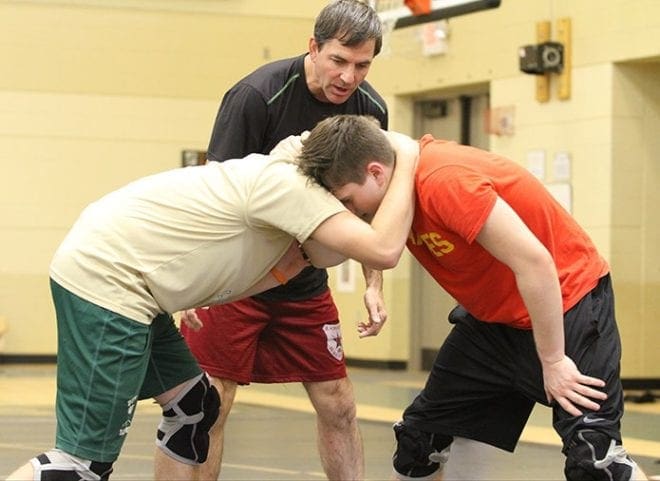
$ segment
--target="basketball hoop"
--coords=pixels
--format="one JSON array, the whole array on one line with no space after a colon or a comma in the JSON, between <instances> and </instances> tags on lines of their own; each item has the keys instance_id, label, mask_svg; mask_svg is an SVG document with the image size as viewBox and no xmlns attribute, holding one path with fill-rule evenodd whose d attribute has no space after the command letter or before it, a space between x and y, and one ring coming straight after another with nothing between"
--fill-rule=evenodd
<instances>
[{"instance_id":1,"label":"basketball hoop","mask_svg":"<svg viewBox=\"0 0 660 481\"><path fill-rule=\"evenodd\" d=\"M376 11L384 24L389 24L394 17L394 26L392 30L418 25L434 21L446 19L475 12L499 7L501 0L370 0L369 2Z\"/></svg>"},{"instance_id":2,"label":"basketball hoop","mask_svg":"<svg viewBox=\"0 0 660 481\"><path fill-rule=\"evenodd\" d=\"M431 0L404 0L404 4L409 8L413 15L417 16L429 14L431 11Z\"/></svg>"}]
</instances>

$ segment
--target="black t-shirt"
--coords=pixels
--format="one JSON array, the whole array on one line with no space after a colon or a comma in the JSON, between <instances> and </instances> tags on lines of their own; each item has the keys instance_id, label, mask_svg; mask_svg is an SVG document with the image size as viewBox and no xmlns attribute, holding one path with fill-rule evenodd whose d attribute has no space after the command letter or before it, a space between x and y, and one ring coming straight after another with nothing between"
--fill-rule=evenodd
<instances>
[{"instance_id":1,"label":"black t-shirt","mask_svg":"<svg viewBox=\"0 0 660 481\"><path fill-rule=\"evenodd\" d=\"M218 161L244 157L250 153L268 153L282 140L291 135L298 135L306 130L310 130L322 119L339 114L371 115L379 120L382 128L388 129L388 117L386 104L380 95L364 80L347 101L339 105L320 101L313 96L307 86L304 69L305 54L297 57L276 61L262 66L241 80L224 94L215 122L207 154L209 160ZM308 267L286 284L255 296L269 300L303 300L319 295L327 289L327 270Z\"/></svg>"}]
</instances>

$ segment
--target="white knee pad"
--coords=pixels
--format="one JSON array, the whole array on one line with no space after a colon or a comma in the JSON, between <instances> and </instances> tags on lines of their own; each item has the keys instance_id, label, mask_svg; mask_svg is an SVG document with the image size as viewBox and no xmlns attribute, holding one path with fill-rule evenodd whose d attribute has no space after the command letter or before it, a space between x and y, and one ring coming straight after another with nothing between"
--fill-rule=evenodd
<instances>
[{"instance_id":1,"label":"white knee pad","mask_svg":"<svg viewBox=\"0 0 660 481\"><path fill-rule=\"evenodd\" d=\"M83 459L64 452L58 449L54 449L41 454L30 460L32 466L34 471L34 481L43 481L65 479L74 479L73 474L77 475L79 480L84 481L107 481L112 471L112 463L101 463Z\"/></svg>"}]
</instances>

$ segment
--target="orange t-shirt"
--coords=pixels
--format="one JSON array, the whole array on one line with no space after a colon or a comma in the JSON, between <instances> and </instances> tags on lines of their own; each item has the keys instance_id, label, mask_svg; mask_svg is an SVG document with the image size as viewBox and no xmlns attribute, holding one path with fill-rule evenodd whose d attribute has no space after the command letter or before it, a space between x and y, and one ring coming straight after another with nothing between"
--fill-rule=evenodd
<instances>
[{"instance_id":1,"label":"orange t-shirt","mask_svg":"<svg viewBox=\"0 0 660 481\"><path fill-rule=\"evenodd\" d=\"M559 277L565 312L572 307L597 284L598 280L610 270L607 263L599 254L587 234L536 178L518 164L495 154L448 141L436 140L429 134L420 139L420 159L416 174L416 208L410 236L407 245L410 251L439 284L473 315L482 321L507 324L513 327L527 329L531 328L530 318L518 291L513 272L474 241L491 211L498 196L507 202L548 250L554 259Z\"/></svg>"}]
</instances>

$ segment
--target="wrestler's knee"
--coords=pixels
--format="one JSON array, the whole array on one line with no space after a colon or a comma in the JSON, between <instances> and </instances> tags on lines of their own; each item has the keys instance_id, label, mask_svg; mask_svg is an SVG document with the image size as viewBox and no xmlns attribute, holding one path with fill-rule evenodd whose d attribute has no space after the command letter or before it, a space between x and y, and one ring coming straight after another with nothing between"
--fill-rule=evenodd
<instances>
[{"instance_id":1,"label":"wrestler's knee","mask_svg":"<svg viewBox=\"0 0 660 481\"><path fill-rule=\"evenodd\" d=\"M431 479L442 471L448 459L450 447L454 437L440 434L423 432L402 422L398 422L393 427L397 444L393 459L394 473L397 479Z\"/></svg>"},{"instance_id":2,"label":"wrestler's knee","mask_svg":"<svg viewBox=\"0 0 660 481\"><path fill-rule=\"evenodd\" d=\"M312 383L304 383L306 388L317 413L319 420L326 425L332 425L338 428L350 426L354 424L357 418L355 400L351 383L346 377L338 380Z\"/></svg>"},{"instance_id":3,"label":"wrestler's knee","mask_svg":"<svg viewBox=\"0 0 660 481\"><path fill-rule=\"evenodd\" d=\"M220 398L216 388L212 386L206 376L203 374L193 380L173 399L163 407L163 416L157 432L157 445L169 456L186 464L196 464L203 463L208 456L209 444L209 431L218 418L220 407Z\"/></svg>"},{"instance_id":4,"label":"wrestler's knee","mask_svg":"<svg viewBox=\"0 0 660 481\"><path fill-rule=\"evenodd\" d=\"M567 481L626 481L636 479L637 466L627 454L623 446L606 434L593 430L579 430L567 446L566 459L564 473Z\"/></svg>"}]
</instances>

